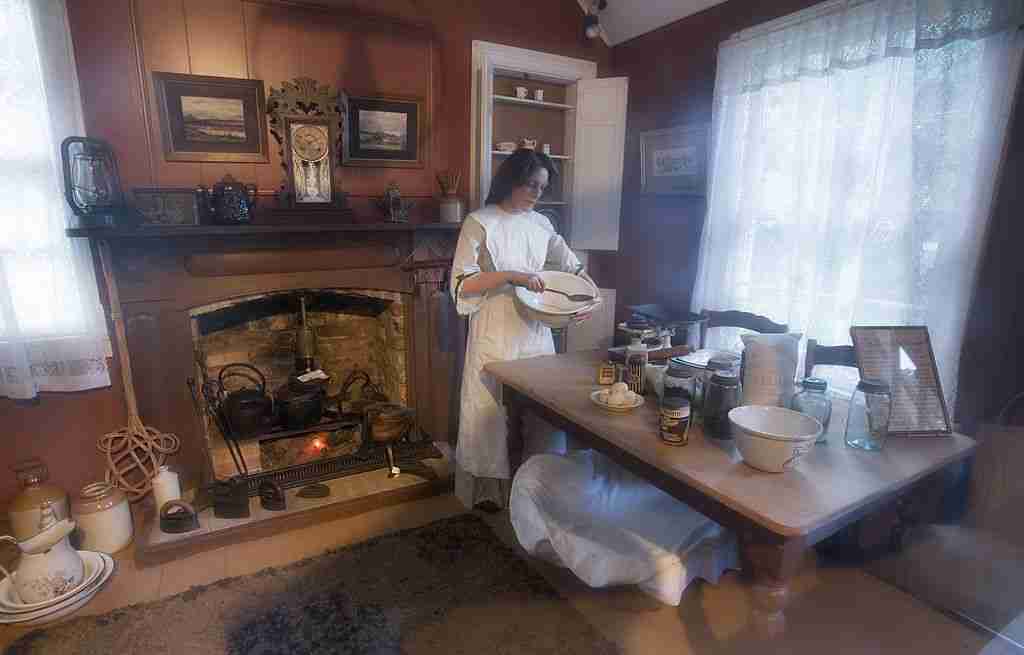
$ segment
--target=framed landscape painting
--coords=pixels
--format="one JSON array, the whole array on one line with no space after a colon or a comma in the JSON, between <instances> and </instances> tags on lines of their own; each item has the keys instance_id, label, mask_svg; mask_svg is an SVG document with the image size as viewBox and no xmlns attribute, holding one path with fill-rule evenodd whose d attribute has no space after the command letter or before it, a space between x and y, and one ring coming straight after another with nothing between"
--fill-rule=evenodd
<instances>
[{"instance_id":1,"label":"framed landscape painting","mask_svg":"<svg viewBox=\"0 0 1024 655\"><path fill-rule=\"evenodd\" d=\"M342 165L350 166L377 167L420 168L425 167L426 141L425 117L422 100L414 98L378 98L349 97L347 104L347 125Z\"/></svg>"},{"instance_id":2,"label":"framed landscape painting","mask_svg":"<svg viewBox=\"0 0 1024 655\"><path fill-rule=\"evenodd\" d=\"M269 161L265 122L265 98L263 82L259 80L214 77L158 72L153 72L153 81L160 114L161 130L165 159L171 161L261 163Z\"/></svg>"},{"instance_id":3,"label":"framed landscape painting","mask_svg":"<svg viewBox=\"0 0 1024 655\"><path fill-rule=\"evenodd\" d=\"M652 194L705 196L706 189L709 125L672 128L641 133L641 172L643 192Z\"/></svg>"}]
</instances>

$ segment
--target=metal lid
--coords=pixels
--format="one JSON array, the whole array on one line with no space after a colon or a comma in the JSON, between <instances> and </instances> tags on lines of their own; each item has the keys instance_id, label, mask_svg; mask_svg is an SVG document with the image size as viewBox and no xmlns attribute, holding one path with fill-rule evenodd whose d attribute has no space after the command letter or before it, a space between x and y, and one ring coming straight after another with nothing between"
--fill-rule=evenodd
<instances>
[{"instance_id":1,"label":"metal lid","mask_svg":"<svg viewBox=\"0 0 1024 655\"><path fill-rule=\"evenodd\" d=\"M715 373L711 379L712 383L728 387L739 387L739 381L738 376L719 373Z\"/></svg>"},{"instance_id":2,"label":"metal lid","mask_svg":"<svg viewBox=\"0 0 1024 655\"><path fill-rule=\"evenodd\" d=\"M822 378L812 377L803 379L802 385L805 390L821 391L823 392L827 390L828 384L826 380Z\"/></svg>"},{"instance_id":3,"label":"metal lid","mask_svg":"<svg viewBox=\"0 0 1024 655\"><path fill-rule=\"evenodd\" d=\"M890 385L884 381L876 380L861 380L857 386L857 390L868 393L890 393Z\"/></svg>"}]
</instances>

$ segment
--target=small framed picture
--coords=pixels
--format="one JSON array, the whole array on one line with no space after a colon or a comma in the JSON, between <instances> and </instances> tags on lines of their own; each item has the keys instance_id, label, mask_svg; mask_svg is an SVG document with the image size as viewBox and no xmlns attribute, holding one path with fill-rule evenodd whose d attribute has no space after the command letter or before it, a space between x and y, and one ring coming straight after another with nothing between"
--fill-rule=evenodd
<instances>
[{"instance_id":1,"label":"small framed picture","mask_svg":"<svg viewBox=\"0 0 1024 655\"><path fill-rule=\"evenodd\" d=\"M705 124L699 126L681 127L640 133L642 192L652 194L705 196L706 189L709 125Z\"/></svg>"},{"instance_id":2,"label":"small framed picture","mask_svg":"<svg viewBox=\"0 0 1024 655\"><path fill-rule=\"evenodd\" d=\"M264 163L269 161L265 119L265 94L262 80L226 78L159 72L153 72L153 82L160 115L161 130L165 161Z\"/></svg>"},{"instance_id":3,"label":"small framed picture","mask_svg":"<svg viewBox=\"0 0 1024 655\"><path fill-rule=\"evenodd\" d=\"M136 188L132 191L135 205L142 217L140 225L147 226L193 226L201 224L201 206L198 190L193 188Z\"/></svg>"},{"instance_id":4,"label":"small framed picture","mask_svg":"<svg viewBox=\"0 0 1024 655\"><path fill-rule=\"evenodd\" d=\"M913 436L947 436L952 433L950 421L928 329L924 326L851 326L850 332L854 347L861 379L880 380L889 384L892 404L889 431L890 435Z\"/></svg>"},{"instance_id":5,"label":"small framed picture","mask_svg":"<svg viewBox=\"0 0 1024 655\"><path fill-rule=\"evenodd\" d=\"M347 124L343 154L343 166L421 168L425 167L426 151L426 118L422 99L413 98L380 97L349 97L347 103Z\"/></svg>"}]
</instances>

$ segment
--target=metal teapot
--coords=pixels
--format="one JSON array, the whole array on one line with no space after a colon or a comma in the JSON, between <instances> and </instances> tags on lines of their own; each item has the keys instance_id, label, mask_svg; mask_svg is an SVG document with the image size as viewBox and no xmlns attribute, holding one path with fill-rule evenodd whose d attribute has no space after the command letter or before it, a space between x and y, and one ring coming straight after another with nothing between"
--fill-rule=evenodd
<instances>
[{"instance_id":1,"label":"metal teapot","mask_svg":"<svg viewBox=\"0 0 1024 655\"><path fill-rule=\"evenodd\" d=\"M246 363L234 363L224 366L217 378L221 393L226 394L221 403L222 411L232 432L237 436L249 436L268 428L273 418L273 400L266 392L266 379L256 367ZM228 393L225 387L225 381L231 378L241 378L256 384L255 388L245 387Z\"/></svg>"},{"instance_id":2,"label":"metal teapot","mask_svg":"<svg viewBox=\"0 0 1024 655\"><path fill-rule=\"evenodd\" d=\"M223 179L213 186L212 190L202 187L197 188L197 194L201 199L204 206L204 213L213 223L231 225L248 223L252 222L252 214L255 204L256 186L251 184L247 185L240 183L230 175L226 175Z\"/></svg>"}]
</instances>

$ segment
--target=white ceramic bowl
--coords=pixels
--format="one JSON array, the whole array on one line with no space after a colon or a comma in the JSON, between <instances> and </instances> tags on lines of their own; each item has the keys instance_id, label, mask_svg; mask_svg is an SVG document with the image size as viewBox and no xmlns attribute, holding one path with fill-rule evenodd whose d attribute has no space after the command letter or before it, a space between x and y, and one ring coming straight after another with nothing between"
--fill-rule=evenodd
<instances>
[{"instance_id":1,"label":"white ceramic bowl","mask_svg":"<svg viewBox=\"0 0 1024 655\"><path fill-rule=\"evenodd\" d=\"M594 297L596 301L575 302L559 294L548 292L538 294L524 287L516 287L515 294L517 303L531 319L536 320L550 327L557 328L568 326L577 314L591 310L601 302L597 287L584 277L559 271L544 271L539 274L547 286L571 294L584 294Z\"/></svg>"},{"instance_id":2,"label":"white ceramic bowl","mask_svg":"<svg viewBox=\"0 0 1024 655\"><path fill-rule=\"evenodd\" d=\"M795 411L778 407L749 405L735 408L729 412L729 419L734 428L733 433L736 445L745 462L756 469L768 472L780 473L793 467L799 459L808 453L822 431L822 424L816 419Z\"/></svg>"}]
</instances>

